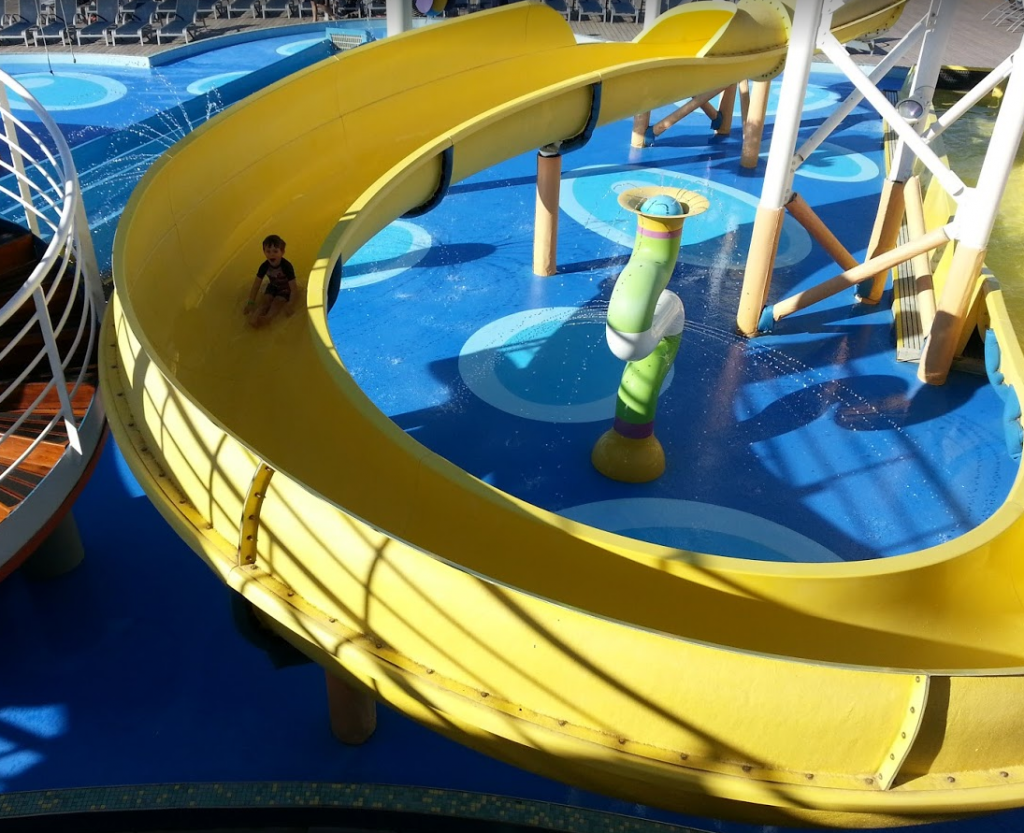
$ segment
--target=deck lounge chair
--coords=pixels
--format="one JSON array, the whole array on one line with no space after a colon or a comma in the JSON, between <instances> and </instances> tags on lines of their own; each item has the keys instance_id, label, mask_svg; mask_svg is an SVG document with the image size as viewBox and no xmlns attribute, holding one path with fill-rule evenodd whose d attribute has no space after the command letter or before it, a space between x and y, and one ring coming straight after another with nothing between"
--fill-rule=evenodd
<instances>
[{"instance_id":1,"label":"deck lounge chair","mask_svg":"<svg viewBox=\"0 0 1024 833\"><path fill-rule=\"evenodd\" d=\"M545 4L559 13L568 21L570 19L571 11L570 0L544 0Z\"/></svg>"},{"instance_id":2,"label":"deck lounge chair","mask_svg":"<svg viewBox=\"0 0 1024 833\"><path fill-rule=\"evenodd\" d=\"M163 24L156 27L155 32L158 44L183 36L186 43L193 41L200 29L205 25L197 15L198 0L177 0L174 15Z\"/></svg>"},{"instance_id":3,"label":"deck lounge chair","mask_svg":"<svg viewBox=\"0 0 1024 833\"><path fill-rule=\"evenodd\" d=\"M576 0L576 4L577 20L582 20L585 14L588 19L595 18L599 20L605 20L607 12L606 6L604 0Z\"/></svg>"},{"instance_id":4,"label":"deck lounge chair","mask_svg":"<svg viewBox=\"0 0 1024 833\"><path fill-rule=\"evenodd\" d=\"M261 17L265 19L268 13L273 16L278 16L291 17L299 15L299 8L295 0L254 0L252 5L254 17Z\"/></svg>"},{"instance_id":5,"label":"deck lounge chair","mask_svg":"<svg viewBox=\"0 0 1024 833\"><path fill-rule=\"evenodd\" d=\"M628 17L631 18L631 22L639 22L640 18L637 6L629 0L609 0L608 5L608 21L613 22L616 17L623 19Z\"/></svg>"},{"instance_id":6,"label":"deck lounge chair","mask_svg":"<svg viewBox=\"0 0 1024 833\"><path fill-rule=\"evenodd\" d=\"M351 17L362 17L363 11L363 7L359 0L331 0L331 11L333 16L337 19L343 19Z\"/></svg>"},{"instance_id":7,"label":"deck lounge chair","mask_svg":"<svg viewBox=\"0 0 1024 833\"><path fill-rule=\"evenodd\" d=\"M134 9L123 9L120 22L106 30L106 39L109 45L115 45L119 42L138 40L140 44L145 44L148 39L152 39L154 32L152 17L156 8L156 0L148 0L137 5Z\"/></svg>"},{"instance_id":8,"label":"deck lounge chair","mask_svg":"<svg viewBox=\"0 0 1024 833\"><path fill-rule=\"evenodd\" d=\"M0 28L0 44L20 41L26 46L31 45L31 31L38 26L39 11L35 0L18 0L17 11L5 13Z\"/></svg>"},{"instance_id":9,"label":"deck lounge chair","mask_svg":"<svg viewBox=\"0 0 1024 833\"><path fill-rule=\"evenodd\" d=\"M212 15L215 19L226 15L226 10L223 4L220 0L199 0L196 13L198 18L203 19Z\"/></svg>"},{"instance_id":10,"label":"deck lounge chair","mask_svg":"<svg viewBox=\"0 0 1024 833\"><path fill-rule=\"evenodd\" d=\"M253 17L260 16L256 8L262 4L257 0L225 0L221 4L221 8L225 11L225 16L229 19L233 17L242 17L248 12L252 12Z\"/></svg>"},{"instance_id":11,"label":"deck lounge chair","mask_svg":"<svg viewBox=\"0 0 1024 833\"><path fill-rule=\"evenodd\" d=\"M105 31L115 25L120 9L119 0L96 0L95 8L83 8L79 13L79 18L75 25L69 28L67 34L67 44L73 40L80 46L100 38L105 38Z\"/></svg>"},{"instance_id":12,"label":"deck lounge chair","mask_svg":"<svg viewBox=\"0 0 1024 833\"><path fill-rule=\"evenodd\" d=\"M40 18L39 26L29 31L34 44L38 46L48 41L70 42L76 13L76 6L73 0L56 0L52 12Z\"/></svg>"}]
</instances>

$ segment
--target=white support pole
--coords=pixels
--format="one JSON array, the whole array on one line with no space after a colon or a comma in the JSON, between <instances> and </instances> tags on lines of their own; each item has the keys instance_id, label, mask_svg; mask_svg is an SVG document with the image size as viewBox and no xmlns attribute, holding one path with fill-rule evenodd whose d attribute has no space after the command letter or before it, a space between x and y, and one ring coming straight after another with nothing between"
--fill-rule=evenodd
<instances>
[{"instance_id":1,"label":"white support pole","mask_svg":"<svg viewBox=\"0 0 1024 833\"><path fill-rule=\"evenodd\" d=\"M1016 66L1010 76L1006 92L1001 104L978 178L977 185L957 211L955 219L960 243L979 249L986 248L1024 131L1024 67Z\"/></svg>"},{"instance_id":2,"label":"white support pole","mask_svg":"<svg viewBox=\"0 0 1024 833\"><path fill-rule=\"evenodd\" d=\"M412 21L412 8L410 0L386 0L386 19L387 33L389 37L411 29Z\"/></svg>"},{"instance_id":3,"label":"white support pole","mask_svg":"<svg viewBox=\"0 0 1024 833\"><path fill-rule=\"evenodd\" d=\"M782 209L788 201L792 177L792 164L813 57L823 16L822 12L823 0L809 0L796 4L789 47L775 119L760 202L761 208ZM830 23L831 15L829 11L824 22Z\"/></svg>"},{"instance_id":4,"label":"white support pole","mask_svg":"<svg viewBox=\"0 0 1024 833\"><path fill-rule=\"evenodd\" d=\"M966 325L970 305L999 207L1024 131L1024 68L1016 65L1009 78L1006 94L1001 104L978 178L977 185L958 206L954 221L956 248L919 365L918 377L929 384L942 384L946 378Z\"/></svg>"},{"instance_id":5,"label":"white support pole","mask_svg":"<svg viewBox=\"0 0 1024 833\"><path fill-rule=\"evenodd\" d=\"M644 10L643 31L645 32L652 27L660 14L660 9L662 0L645 0L644 5Z\"/></svg>"},{"instance_id":6,"label":"white support pole","mask_svg":"<svg viewBox=\"0 0 1024 833\"><path fill-rule=\"evenodd\" d=\"M1009 76L1016 62L1018 53L1015 51L968 92L958 99L955 104L940 116L922 135L926 142L930 143L972 108Z\"/></svg>"},{"instance_id":7,"label":"white support pole","mask_svg":"<svg viewBox=\"0 0 1024 833\"><path fill-rule=\"evenodd\" d=\"M856 87L805 143L796 151L797 163L801 164L838 128L841 123L864 98L863 94ZM898 62L909 49L925 25L922 17L874 69L868 77L875 86Z\"/></svg>"},{"instance_id":8,"label":"white support pole","mask_svg":"<svg viewBox=\"0 0 1024 833\"><path fill-rule=\"evenodd\" d=\"M914 72L910 98L922 104L924 115L929 112L951 33L955 11L954 3L961 0L932 0L927 17L928 24L923 37L918 60ZM905 182L912 173L917 149L909 145L901 134L891 162L889 178L897 182ZM914 133L923 133L928 124L924 117L914 126Z\"/></svg>"},{"instance_id":9,"label":"white support pole","mask_svg":"<svg viewBox=\"0 0 1024 833\"><path fill-rule=\"evenodd\" d=\"M904 141L940 182L945 190L954 200L958 200L966 190L966 186L955 173L951 171L925 142L912 126L900 115L896 109L867 77L852 60L841 43L829 32L820 45L822 50L836 66L842 70L849 80L857 86L879 114L886 120L900 139Z\"/></svg>"},{"instance_id":10,"label":"white support pole","mask_svg":"<svg viewBox=\"0 0 1024 833\"><path fill-rule=\"evenodd\" d=\"M795 5L794 18L762 190L753 229L753 235L746 262L737 319L738 330L749 336L756 334L761 313L767 298L786 205L789 200L793 173L793 160L812 61L822 26L824 0L806 0ZM826 24L831 23L831 11L824 15Z\"/></svg>"}]
</instances>

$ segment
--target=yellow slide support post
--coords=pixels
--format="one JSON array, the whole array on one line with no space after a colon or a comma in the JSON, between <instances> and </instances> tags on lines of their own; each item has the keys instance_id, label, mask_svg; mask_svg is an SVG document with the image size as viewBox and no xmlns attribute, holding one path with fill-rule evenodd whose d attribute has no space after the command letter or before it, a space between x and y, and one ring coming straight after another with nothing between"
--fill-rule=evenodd
<instances>
[{"instance_id":1,"label":"yellow slide support post","mask_svg":"<svg viewBox=\"0 0 1024 833\"><path fill-rule=\"evenodd\" d=\"M505 158L577 136L590 121L595 85L601 85L599 125L781 69L791 13L784 4L710 1L679 6L633 43L577 45L562 16L541 4L523 3L444 22L346 52L281 81L201 126L151 167L124 212L113 251L115 286L103 333L102 387L113 431L136 476L164 517L226 583L246 597L278 632L339 677L455 739L523 767L608 794L675 810L751 820L859 826L918 822L1024 805L1024 521L1024 487L1019 477L1004 505L979 527L941 546L884 561L821 565L755 563L660 548L573 523L489 487L418 444L379 412L350 377L334 350L325 321L332 269L399 214L430 201L446 178L454 182ZM270 231L283 235L306 293L307 313L275 323L274 339L247 330L238 311L259 241ZM855 0L837 11L837 30L846 39L890 24L903 6L896 0ZM995 291L986 299L1003 348L1000 371L1020 391L1024 361ZM260 510L251 553L239 546L257 490ZM302 424L301 436L276 428Z\"/></svg>"}]
</instances>

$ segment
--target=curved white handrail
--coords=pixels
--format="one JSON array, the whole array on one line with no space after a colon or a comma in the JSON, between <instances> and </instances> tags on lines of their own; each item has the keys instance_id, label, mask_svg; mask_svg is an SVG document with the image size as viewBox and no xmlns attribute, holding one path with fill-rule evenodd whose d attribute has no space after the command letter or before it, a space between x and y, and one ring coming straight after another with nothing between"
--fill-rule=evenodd
<instances>
[{"instance_id":1,"label":"curved white handrail","mask_svg":"<svg viewBox=\"0 0 1024 833\"><path fill-rule=\"evenodd\" d=\"M11 395L29 378L46 382L24 413L0 428L0 448L34 418L42 426L25 447L0 458L0 485L46 440L64 445L64 437L53 434L63 424L68 438L64 454L45 479L55 481L58 487L44 490L46 501L30 513L15 513L5 520L0 570L64 502L81 475L103 432L92 425L86 438L81 437L82 419L77 421L71 404L94 361L105 299L72 154L56 123L38 101L15 79L0 70L0 208L16 209L25 227L47 245L32 273L0 308L0 327L8 323L23 310L30 311L24 324L0 343L0 362L5 362L6 380L0 382L0 412L12 410ZM42 335L42 346L12 366L10 358L27 339ZM32 112L36 121L28 122L13 113L8 93L14 93ZM37 413L42 402L55 391L60 405L57 415ZM62 307L50 307L60 289L69 289L67 303ZM7 522L20 514L24 529L14 535ZM91 423L102 422L102 413L97 400L88 417ZM69 362L77 355L83 359L72 367ZM71 327L73 338L60 338ZM33 498L27 498L18 509L26 507Z\"/></svg>"}]
</instances>

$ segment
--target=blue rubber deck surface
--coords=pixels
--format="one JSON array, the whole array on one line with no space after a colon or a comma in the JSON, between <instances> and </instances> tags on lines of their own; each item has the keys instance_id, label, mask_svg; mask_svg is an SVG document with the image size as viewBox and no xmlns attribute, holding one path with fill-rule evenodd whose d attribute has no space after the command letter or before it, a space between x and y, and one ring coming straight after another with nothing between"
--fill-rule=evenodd
<instances>
[{"instance_id":1,"label":"blue rubber deck surface","mask_svg":"<svg viewBox=\"0 0 1024 833\"><path fill-rule=\"evenodd\" d=\"M983 377L958 372L940 389L916 381L916 364L896 363L890 295L875 307L857 303L852 289L777 324L772 334L749 341L736 335L735 316L765 161L754 172L740 168L741 130L718 138L701 112L659 137L653 148L630 149L628 121L599 129L588 146L564 156L557 275L537 278L532 269L536 161L533 153L497 166L455 185L439 207L415 220L398 220L344 267L341 293L329 321L341 359L376 405L417 440L486 482L533 503L604 529L670 547L762 560L845 561L892 556L939 544L982 522L1003 502L1017 468L1002 447L1002 400ZM669 288L684 301L687 319L679 354L661 395L654 429L667 457L667 473L650 485L625 484L606 479L589 464L592 445L610 426L623 367L604 343L610 289L631 255L637 219L616 202L623 189L653 185L692 189L709 198L710 210L684 223L680 257ZM883 163L879 120L860 108L799 170L794 186L857 258L863 259L876 210ZM794 220L786 218L773 278L772 301L811 286L841 271ZM805 105L805 136L853 89L841 74L817 70Z\"/></svg>"},{"instance_id":2,"label":"blue rubber deck surface","mask_svg":"<svg viewBox=\"0 0 1024 833\"><path fill-rule=\"evenodd\" d=\"M946 540L985 519L1004 497L1016 466L1000 451L997 397L982 377L959 373L942 389L921 388L911 367L894 362L888 297L876 308L857 306L848 293L781 323L773 335L749 341L736 337L732 322L764 161L753 174L738 169L739 133L716 139L699 113L661 137L653 149L628 150L629 124L609 125L581 151L565 156L558 275L542 279L531 275L534 159L519 157L457 184L438 209L414 221L396 221L352 259L330 324L345 363L379 406L412 436L488 482L558 512L648 540L755 558L861 559L890 556ZM111 442L74 510L88 555L79 568L54 582L36 583L17 573L0 586L0 792L183 782L290 781L404 784L517 796L736 833L767 829L677 815L592 794L515 769L458 746L381 706L377 734L362 747L342 747L329 735L322 670L258 649L239 634L228 592L153 509ZM669 471L659 483L633 488L607 481L589 467L589 447L609 423L621 369L602 341L609 287L629 257L634 220L616 205L616 192L630 184L680 185L704 192L713 206L704 218L686 225L682 258L671 287L686 303L688 322L678 360L662 397L656 428L669 456ZM95 105L53 112L76 146L101 263L108 264L116 212L157 152L222 105L202 95L239 66L238 56L213 53L152 71L78 65ZM797 186L855 255L863 255L881 179L878 118L859 110L804 169ZM773 289L804 287L838 270L788 221ZM1020 829L1024 814L1014 811L964 823L929 826L932 833L990 833ZM62 76L0 58L0 66L34 78L34 93L61 102ZM837 100L849 86L837 75L815 72L813 103ZM290 41L272 45L252 67L263 69ZM118 103L104 98L117 81L126 88ZM813 128L828 111L815 108L805 124Z\"/></svg>"}]
</instances>

